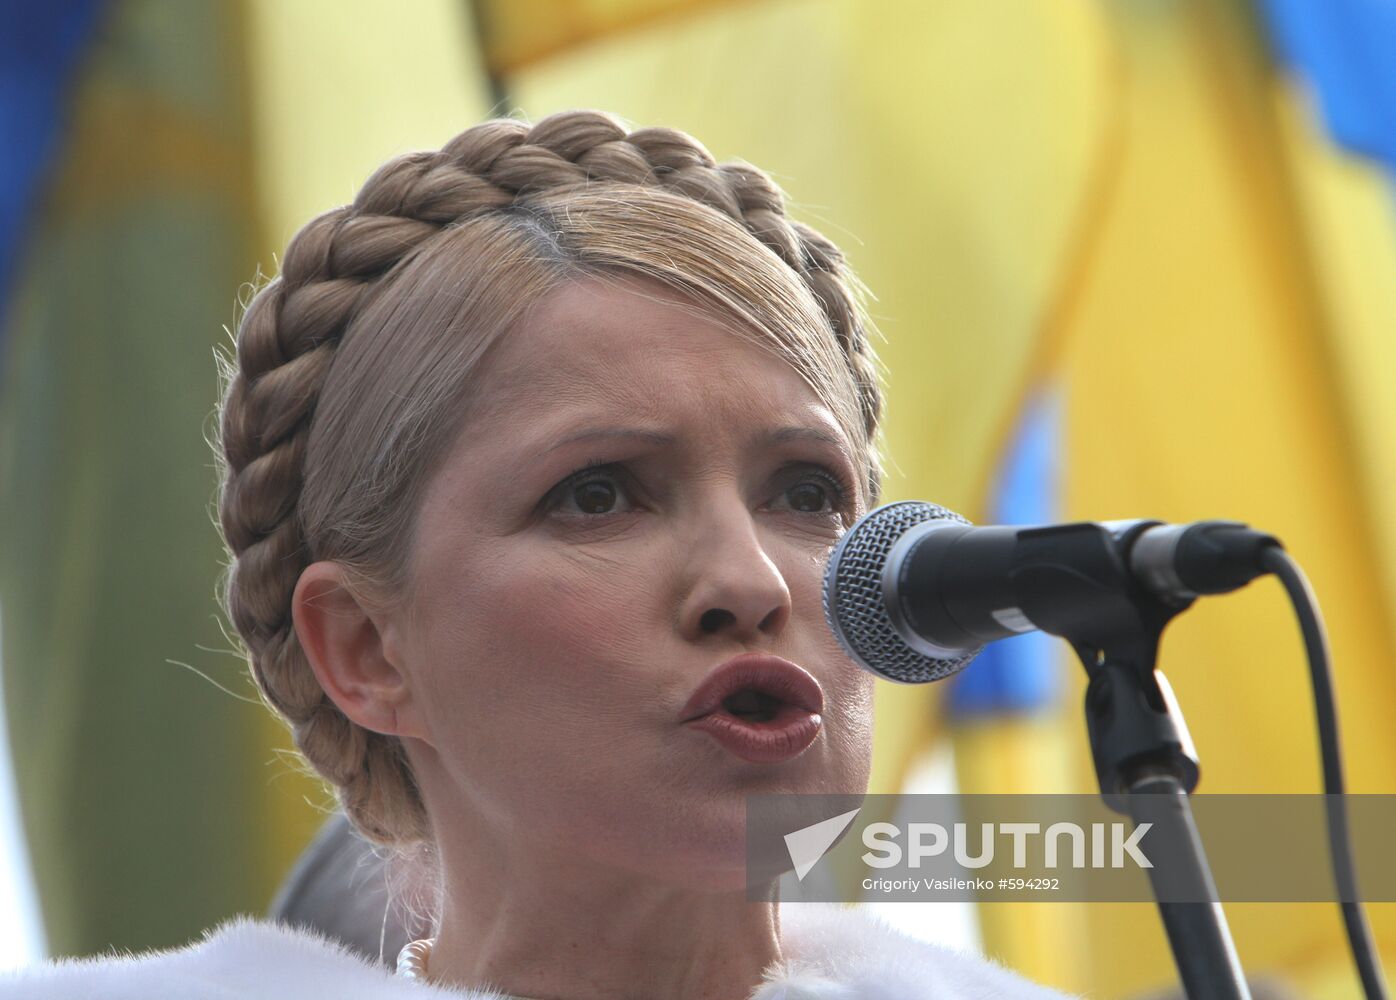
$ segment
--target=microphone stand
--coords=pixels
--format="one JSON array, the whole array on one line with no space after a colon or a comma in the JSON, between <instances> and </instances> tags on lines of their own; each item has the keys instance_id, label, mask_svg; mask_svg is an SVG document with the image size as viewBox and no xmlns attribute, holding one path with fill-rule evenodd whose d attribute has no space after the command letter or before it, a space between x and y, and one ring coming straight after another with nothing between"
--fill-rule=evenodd
<instances>
[{"instance_id":1,"label":"microphone stand","mask_svg":"<svg viewBox=\"0 0 1396 1000\"><path fill-rule=\"evenodd\" d=\"M1188 799L1200 773L1192 745L1165 678L1149 665L1142 666L1107 655L1086 667L1091 674L1085 701L1087 725L1102 795L1107 806L1139 823L1150 822L1159 847L1151 850L1149 876L1182 985L1189 1000L1251 1000Z\"/></svg>"},{"instance_id":2,"label":"microphone stand","mask_svg":"<svg viewBox=\"0 0 1396 1000\"><path fill-rule=\"evenodd\" d=\"M1163 626L1192 603L1167 604L1135 583L1124 562L1135 538L1155 522L1132 522L1113 532L1098 524L1063 525L1018 536L1025 550L1014 579L1025 613L1045 631L1068 638L1090 676L1085 699L1086 722L1099 786L1105 805L1139 823L1152 822L1151 886L1188 1000L1249 1000L1251 996L1223 912L1188 798L1198 783L1200 764L1167 680L1154 667ZM1060 558L1067 548L1072 558Z\"/></svg>"}]
</instances>

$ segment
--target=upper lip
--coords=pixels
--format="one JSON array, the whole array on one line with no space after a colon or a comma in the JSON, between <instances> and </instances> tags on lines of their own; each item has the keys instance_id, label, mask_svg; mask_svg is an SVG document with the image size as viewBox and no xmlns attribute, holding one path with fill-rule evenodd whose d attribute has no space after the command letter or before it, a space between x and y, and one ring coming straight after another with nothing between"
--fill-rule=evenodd
<instances>
[{"instance_id":1,"label":"upper lip","mask_svg":"<svg viewBox=\"0 0 1396 1000\"><path fill-rule=\"evenodd\" d=\"M823 692L817 680L809 673L794 663L776 656L761 654L745 654L733 658L714 668L694 692L681 712L681 722L688 722L709 714L719 708L724 700L738 691L750 688L767 693L813 714L821 714L823 709Z\"/></svg>"}]
</instances>

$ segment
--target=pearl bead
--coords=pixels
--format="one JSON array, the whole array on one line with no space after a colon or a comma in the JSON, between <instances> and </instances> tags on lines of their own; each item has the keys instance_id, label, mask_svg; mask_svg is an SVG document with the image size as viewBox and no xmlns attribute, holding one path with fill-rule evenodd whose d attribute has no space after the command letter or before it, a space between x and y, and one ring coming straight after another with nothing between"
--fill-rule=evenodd
<instances>
[{"instance_id":1,"label":"pearl bead","mask_svg":"<svg viewBox=\"0 0 1396 1000\"><path fill-rule=\"evenodd\" d=\"M401 949L396 961L396 973L406 979L426 982L427 977L427 964L431 950L435 942L435 938L426 938L410 942Z\"/></svg>"}]
</instances>

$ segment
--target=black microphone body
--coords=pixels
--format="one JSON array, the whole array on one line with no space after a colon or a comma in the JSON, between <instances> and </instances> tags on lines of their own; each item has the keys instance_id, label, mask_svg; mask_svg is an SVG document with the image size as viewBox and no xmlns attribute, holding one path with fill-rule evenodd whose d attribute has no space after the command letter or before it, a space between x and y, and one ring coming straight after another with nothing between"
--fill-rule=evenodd
<instances>
[{"instance_id":1,"label":"black microphone body","mask_svg":"<svg viewBox=\"0 0 1396 1000\"><path fill-rule=\"evenodd\" d=\"M915 635L944 651L976 649L992 641L1036 628L1023 613L1010 572L1018 543L1018 532L1010 527L977 527L934 523L908 531L888 556L883 594L895 593L894 613L900 612Z\"/></svg>"},{"instance_id":2,"label":"black microphone body","mask_svg":"<svg viewBox=\"0 0 1396 1000\"><path fill-rule=\"evenodd\" d=\"M853 526L832 553L825 575L825 611L831 627L855 659L883 677L913 684L942 678L963 668L986 643L1036 629L1066 638L1079 648L1104 649L1120 636L1135 636L1150 621L1157 627L1200 594L1232 591L1262 573L1260 553L1279 541L1236 522L1210 521L1171 526L1158 521L1084 522L1035 527L973 526L957 515L929 503L905 502L880 506Z\"/></svg>"}]
</instances>

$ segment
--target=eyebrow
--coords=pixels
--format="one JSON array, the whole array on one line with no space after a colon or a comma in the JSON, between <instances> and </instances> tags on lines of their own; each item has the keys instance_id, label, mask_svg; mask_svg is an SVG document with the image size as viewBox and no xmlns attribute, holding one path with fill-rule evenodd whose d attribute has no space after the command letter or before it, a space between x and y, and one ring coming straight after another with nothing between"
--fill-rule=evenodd
<instances>
[{"instance_id":1,"label":"eyebrow","mask_svg":"<svg viewBox=\"0 0 1396 1000\"><path fill-rule=\"evenodd\" d=\"M548 446L542 453L547 454L567 445L577 442L604 439L621 438L637 440L656 445L670 445L676 442L675 436L659 432L635 428L615 427L600 427L582 430L561 439Z\"/></svg>"},{"instance_id":2,"label":"eyebrow","mask_svg":"<svg viewBox=\"0 0 1396 1000\"><path fill-rule=\"evenodd\" d=\"M564 446L581 441L621 438L641 441L658 446L674 445L678 439L673 435L657 431L635 428L611 426L584 429L559 440L547 447L542 454L548 454ZM845 443L838 437L818 428L803 426L786 426L760 435L754 440L757 445L773 445L795 440L809 440L828 444L840 450L846 450Z\"/></svg>"}]
</instances>

